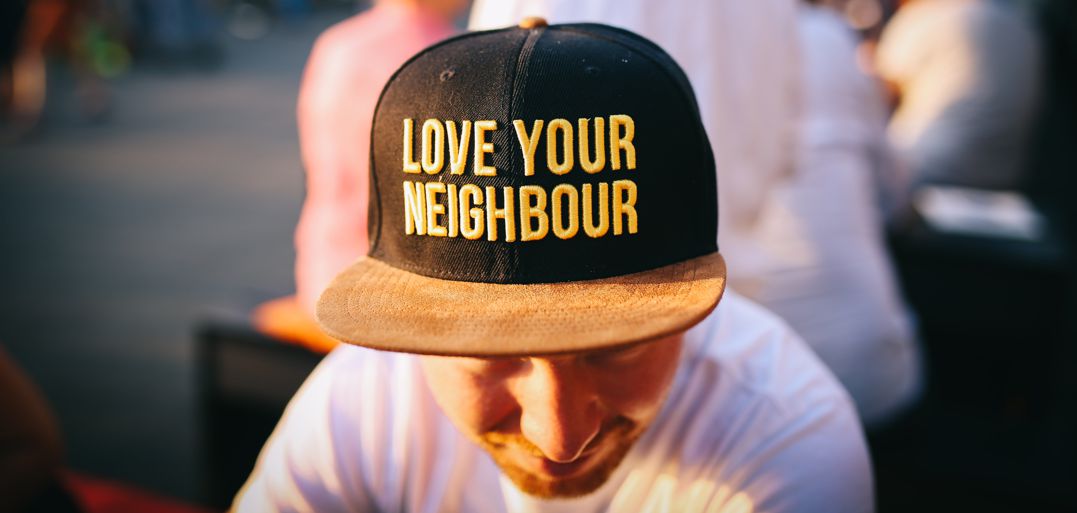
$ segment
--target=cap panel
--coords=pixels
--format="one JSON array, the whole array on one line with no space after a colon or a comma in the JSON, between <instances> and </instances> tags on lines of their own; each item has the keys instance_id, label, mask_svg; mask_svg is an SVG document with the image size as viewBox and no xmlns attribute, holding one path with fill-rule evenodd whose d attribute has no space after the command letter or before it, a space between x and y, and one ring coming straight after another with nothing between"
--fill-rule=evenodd
<instances>
[{"instance_id":1,"label":"cap panel","mask_svg":"<svg viewBox=\"0 0 1077 513\"><path fill-rule=\"evenodd\" d=\"M480 268L493 275L507 275L516 267L515 248L511 243L467 239L404 235L405 216L403 182L466 182L484 190L488 186L500 189L511 184L511 174L502 172L494 176L477 176L473 174L474 165L475 125L477 121L494 121L499 129L485 133L494 150L484 155L485 164L503 170L511 167L512 132L506 130L513 78L516 70L516 59L527 37L527 32L515 30L478 33L448 41L424 51L399 70L384 91L375 116L372 134L371 171L380 203L378 242L372 246L371 255L398 267L429 275L450 277ZM459 139L469 138L462 175L451 175L447 147L441 173L404 174L403 122L407 118L414 123L413 158L421 160L421 126L427 118L453 122ZM472 128L464 136L464 122Z\"/></svg>"},{"instance_id":2,"label":"cap panel","mask_svg":"<svg viewBox=\"0 0 1077 513\"><path fill-rule=\"evenodd\" d=\"M668 53L654 42L622 28L594 23L576 23L576 24L557 25L558 30L582 32L594 37L601 37L617 44L626 46L648 57L658 66L666 71L668 77L676 82L681 92L691 104L691 109L694 115L701 120L697 101L690 80L685 72Z\"/></svg>"},{"instance_id":3,"label":"cap panel","mask_svg":"<svg viewBox=\"0 0 1077 513\"><path fill-rule=\"evenodd\" d=\"M630 33L590 33L591 26L573 26L570 31L557 28L511 29L459 38L425 51L402 68L386 88L375 117L372 158L373 184L379 202L377 238L370 255L396 267L439 279L495 283L549 283L602 278L647 270L714 252L717 221L713 159L692 98L676 68L662 63L670 58L651 45L619 43ZM473 151L485 138L490 144L486 152ZM459 147L461 167L449 165ZM479 133L480 123L495 127Z\"/></svg>"},{"instance_id":4,"label":"cap panel","mask_svg":"<svg viewBox=\"0 0 1077 513\"><path fill-rule=\"evenodd\" d=\"M467 34L428 48L406 63L389 81L376 108L371 145L371 254L337 276L320 298L317 317L327 333L344 341L378 349L431 354L486 356L549 354L592 350L647 340L683 330L698 322L717 304L724 289L725 267L716 245L717 204L713 158L687 78L659 47L629 32L597 25L533 27Z\"/></svg>"},{"instance_id":5,"label":"cap panel","mask_svg":"<svg viewBox=\"0 0 1077 513\"><path fill-rule=\"evenodd\" d=\"M561 175L549 171L566 158L561 144L554 151L555 162L549 162L546 143L535 152L535 174L525 181L549 192L566 183L578 191L582 203L585 184L590 186L592 207L600 206L600 189L605 186L613 203L615 183L628 181L636 196L634 207L638 224L635 234L629 231L627 215L622 217L621 233L616 235L612 207L606 235L589 237L582 225L577 236L563 240L554 235L520 245L516 283L551 281L545 277L562 276L565 280L590 279L642 271L717 251L715 243L717 207L712 196L700 192L714 190L714 164L698 134L702 129L694 113L693 105L667 71L629 47L615 44L578 30L564 30L557 26L548 29L535 47L528 65L526 88L516 98L513 113L531 129L535 120L565 119L573 128L573 170ZM626 116L632 120L634 167L629 165L629 151L612 149L611 119ZM587 127L589 158L606 160L600 171L590 172L582 168L580 119ZM562 208L560 224L568 224L568 208ZM604 151L597 153L598 139L605 139ZM613 154L619 154L620 169L614 169ZM554 224L552 208L546 210Z\"/></svg>"}]
</instances>

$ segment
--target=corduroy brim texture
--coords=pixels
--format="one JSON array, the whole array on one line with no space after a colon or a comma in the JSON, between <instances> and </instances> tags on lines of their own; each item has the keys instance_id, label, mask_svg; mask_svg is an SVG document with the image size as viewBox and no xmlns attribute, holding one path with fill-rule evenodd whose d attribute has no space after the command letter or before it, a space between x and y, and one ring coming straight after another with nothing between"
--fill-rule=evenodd
<instances>
[{"instance_id":1,"label":"corduroy brim texture","mask_svg":"<svg viewBox=\"0 0 1077 513\"><path fill-rule=\"evenodd\" d=\"M317 312L318 322L329 335L344 342L381 350L422 354L483 357L558 354L604 349L655 339L686 330L706 317L719 302L725 287L726 267L718 252L639 273L594 280L532 284L496 284L455 281L433 278L402 270L366 256L336 277L318 301Z\"/></svg>"}]
</instances>

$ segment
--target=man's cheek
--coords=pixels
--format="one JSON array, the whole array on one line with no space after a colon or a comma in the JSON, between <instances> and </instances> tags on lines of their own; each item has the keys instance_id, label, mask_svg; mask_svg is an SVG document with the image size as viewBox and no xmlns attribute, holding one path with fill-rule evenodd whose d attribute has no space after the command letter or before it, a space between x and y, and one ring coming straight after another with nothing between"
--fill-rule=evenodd
<instances>
[{"instance_id":1,"label":"man's cheek","mask_svg":"<svg viewBox=\"0 0 1077 513\"><path fill-rule=\"evenodd\" d=\"M607 409L629 418L637 422L647 420L653 416L662 405L671 381L669 374L660 374L652 376L643 376L626 382L623 378L603 382L601 395L604 399L604 403Z\"/></svg>"},{"instance_id":2,"label":"man's cheek","mask_svg":"<svg viewBox=\"0 0 1077 513\"><path fill-rule=\"evenodd\" d=\"M635 422L639 422L649 420L657 410L662 398L661 394L649 394L645 396L628 394L619 394L608 398L608 408L629 419Z\"/></svg>"},{"instance_id":3,"label":"man's cheek","mask_svg":"<svg viewBox=\"0 0 1077 513\"><path fill-rule=\"evenodd\" d=\"M514 427L508 425L514 418L518 420L518 405L503 388L495 386L490 389L471 389L455 391L459 399L455 407L458 418L465 423L468 430L474 433L480 433L495 430L508 430Z\"/></svg>"}]
</instances>

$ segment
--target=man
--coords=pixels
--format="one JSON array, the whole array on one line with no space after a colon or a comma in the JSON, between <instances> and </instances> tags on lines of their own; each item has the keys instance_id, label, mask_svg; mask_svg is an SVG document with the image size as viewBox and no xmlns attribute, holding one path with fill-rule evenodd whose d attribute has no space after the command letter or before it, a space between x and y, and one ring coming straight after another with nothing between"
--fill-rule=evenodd
<instances>
[{"instance_id":1,"label":"man","mask_svg":"<svg viewBox=\"0 0 1077 513\"><path fill-rule=\"evenodd\" d=\"M473 30L509 26L525 15L537 15L561 23L595 21L633 30L658 43L683 66L696 92L702 118L717 159L720 188L720 226L717 236L730 270L731 287L781 317L806 341L852 395L861 419L870 427L891 422L918 398L922 373L915 327L903 301L883 245L882 224L874 199L872 164L866 144L873 129L863 112L849 112L849 106L870 106L871 99L855 91L865 85L855 66L852 43L823 34L834 28L822 15L805 17L796 0L675 0L658 9L649 0L476 0L470 17ZM834 82L855 75L839 89Z\"/></svg>"},{"instance_id":2,"label":"man","mask_svg":"<svg viewBox=\"0 0 1077 513\"><path fill-rule=\"evenodd\" d=\"M687 77L658 46L630 32L595 24L548 26L540 19L528 19L515 28L467 34L422 51L393 76L379 100L372 132L370 254L339 275L319 299L318 317L325 331L348 344L331 353L296 395L235 502L236 511L642 512L653 511L859 512L872 510L872 485L866 448L851 402L835 381L792 332L768 313L725 290L725 264L715 244L717 209L714 160Z\"/></svg>"}]
</instances>

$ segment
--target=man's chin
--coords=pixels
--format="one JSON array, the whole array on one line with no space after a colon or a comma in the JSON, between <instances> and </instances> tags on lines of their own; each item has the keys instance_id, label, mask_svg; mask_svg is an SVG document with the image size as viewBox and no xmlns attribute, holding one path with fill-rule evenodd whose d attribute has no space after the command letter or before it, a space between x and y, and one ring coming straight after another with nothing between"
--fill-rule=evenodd
<instances>
[{"instance_id":1,"label":"man's chin","mask_svg":"<svg viewBox=\"0 0 1077 513\"><path fill-rule=\"evenodd\" d=\"M618 440L616 445L601 455L601 460L585 465L585 469L580 472L562 476L558 476L553 473L540 473L528 471L506 461L503 454L491 451L491 455L504 474L523 492L532 496L545 499L554 498L571 498L585 496L595 491L609 480L635 442L637 436L630 439Z\"/></svg>"},{"instance_id":2,"label":"man's chin","mask_svg":"<svg viewBox=\"0 0 1077 513\"><path fill-rule=\"evenodd\" d=\"M526 494L539 498L547 499L554 498L571 498L585 496L600 488L609 478L616 465L612 465L610 469L597 468L592 471L579 476L565 478L547 479L511 466L502 466L501 470L513 483L516 487Z\"/></svg>"}]
</instances>

